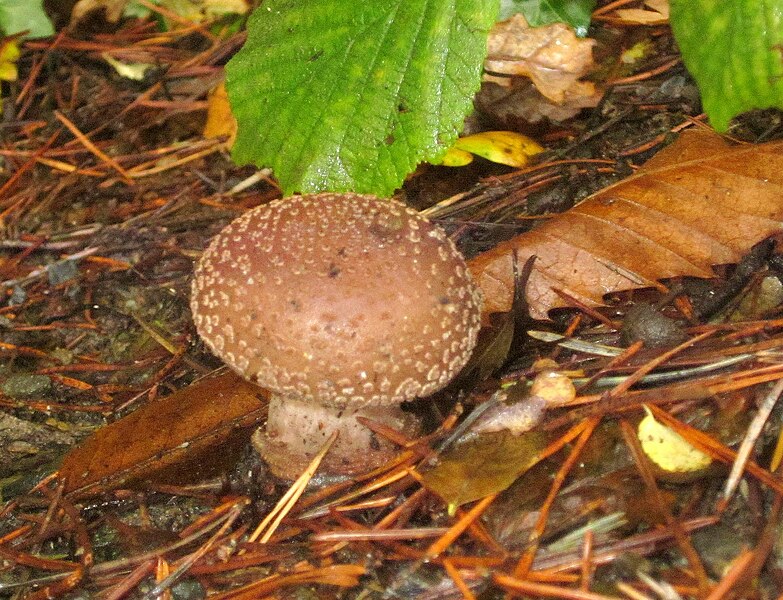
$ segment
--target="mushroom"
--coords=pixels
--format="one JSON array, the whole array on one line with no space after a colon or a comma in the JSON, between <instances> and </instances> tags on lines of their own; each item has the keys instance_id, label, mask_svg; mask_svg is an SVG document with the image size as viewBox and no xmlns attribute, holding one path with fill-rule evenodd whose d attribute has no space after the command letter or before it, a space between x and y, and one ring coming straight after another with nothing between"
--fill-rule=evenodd
<instances>
[{"instance_id":1,"label":"mushroom","mask_svg":"<svg viewBox=\"0 0 783 600\"><path fill-rule=\"evenodd\" d=\"M197 331L210 349L234 370L272 392L266 431L255 438L274 474L289 479L297 477L335 429L339 434L321 468L331 474L348 474L380 465L396 452L394 446L357 421L360 415L415 436L420 429L419 418L401 409L400 404L441 390L466 364L475 344L480 324L481 297L463 259L443 230L400 202L365 195L324 193L291 197L254 208L233 221L214 238L197 265L193 281L191 306Z\"/></svg>"}]
</instances>

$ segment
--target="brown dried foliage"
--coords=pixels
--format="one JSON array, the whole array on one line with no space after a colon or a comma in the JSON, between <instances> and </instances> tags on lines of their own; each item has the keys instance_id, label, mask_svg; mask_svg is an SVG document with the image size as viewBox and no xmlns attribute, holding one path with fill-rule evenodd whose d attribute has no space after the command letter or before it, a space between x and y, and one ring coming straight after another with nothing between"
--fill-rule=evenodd
<instances>
[{"instance_id":1,"label":"brown dried foliage","mask_svg":"<svg viewBox=\"0 0 783 600\"><path fill-rule=\"evenodd\" d=\"M229 372L215 377L206 378L167 397L159 398L121 419L97 431L72 450L65 458L59 471L65 482L65 493L71 496L87 496L142 480L168 478L183 471L190 478L193 474L184 464L198 464L204 475L209 475L206 469L218 457L230 454L227 450L232 442L245 443L251 429L265 417L266 408L262 389ZM221 448L221 452L215 454L215 448Z\"/></svg>"},{"instance_id":2,"label":"brown dried foliage","mask_svg":"<svg viewBox=\"0 0 783 600\"><path fill-rule=\"evenodd\" d=\"M713 277L712 265L736 263L755 243L777 231L783 212L783 142L754 145L730 146L714 133L697 131L687 133L640 168L634 175L589 197L586 201L534 229L504 243L470 261L470 267L485 295L485 312L508 312L512 303L514 283L512 259L515 252L521 264L531 256L537 257L526 291L531 317L546 320L548 311L567 304L553 289L561 290L588 306L601 305L603 296L616 291L653 286L660 280L680 276Z\"/></svg>"}]
</instances>

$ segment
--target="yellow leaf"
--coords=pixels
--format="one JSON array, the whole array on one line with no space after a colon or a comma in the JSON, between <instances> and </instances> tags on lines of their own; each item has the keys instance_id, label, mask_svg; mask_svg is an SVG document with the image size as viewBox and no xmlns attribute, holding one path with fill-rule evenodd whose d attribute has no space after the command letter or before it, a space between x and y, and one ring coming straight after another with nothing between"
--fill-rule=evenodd
<instances>
[{"instance_id":1,"label":"yellow leaf","mask_svg":"<svg viewBox=\"0 0 783 600\"><path fill-rule=\"evenodd\" d=\"M210 92L208 96L208 101L207 118L203 133L205 138L214 138L224 136L228 136L227 143L228 147L232 147L236 137L237 127L236 121L232 113L224 83L221 83Z\"/></svg>"},{"instance_id":2,"label":"yellow leaf","mask_svg":"<svg viewBox=\"0 0 783 600\"><path fill-rule=\"evenodd\" d=\"M115 58L108 53L102 53L102 57L110 64L121 77L136 81L142 81L149 70L155 67L155 64L137 62L133 63L125 63Z\"/></svg>"},{"instance_id":3,"label":"yellow leaf","mask_svg":"<svg viewBox=\"0 0 783 600\"><path fill-rule=\"evenodd\" d=\"M543 151L543 147L530 138L519 133L508 131L488 131L458 139L453 147L482 157L490 161L515 167L521 167L527 164L530 157Z\"/></svg>"},{"instance_id":4,"label":"yellow leaf","mask_svg":"<svg viewBox=\"0 0 783 600\"><path fill-rule=\"evenodd\" d=\"M452 146L438 162L433 161L432 164L435 164L450 167L457 167L464 166L471 163L473 160L473 155L470 153Z\"/></svg>"},{"instance_id":5,"label":"yellow leaf","mask_svg":"<svg viewBox=\"0 0 783 600\"><path fill-rule=\"evenodd\" d=\"M647 407L645 407L646 415L639 424L637 434L643 450L652 461L665 472L679 474L696 472L705 469L711 464L712 460L710 456L695 448L677 432L657 421Z\"/></svg>"},{"instance_id":6,"label":"yellow leaf","mask_svg":"<svg viewBox=\"0 0 783 600\"><path fill-rule=\"evenodd\" d=\"M0 45L0 61L5 62L15 62L19 57L21 53L15 38L9 38Z\"/></svg>"},{"instance_id":7,"label":"yellow leaf","mask_svg":"<svg viewBox=\"0 0 783 600\"><path fill-rule=\"evenodd\" d=\"M4 41L0 46L0 80L9 81L15 81L18 77L18 73L16 63L20 55L20 51L17 43L15 39L11 38Z\"/></svg>"},{"instance_id":8,"label":"yellow leaf","mask_svg":"<svg viewBox=\"0 0 783 600\"><path fill-rule=\"evenodd\" d=\"M18 73L16 65L12 63L6 62L0 62L0 80L7 81L15 81L18 77Z\"/></svg>"},{"instance_id":9,"label":"yellow leaf","mask_svg":"<svg viewBox=\"0 0 783 600\"><path fill-rule=\"evenodd\" d=\"M631 47L621 54L621 62L630 65L637 63L649 55L653 50L653 44L648 40L642 40Z\"/></svg>"},{"instance_id":10,"label":"yellow leaf","mask_svg":"<svg viewBox=\"0 0 783 600\"><path fill-rule=\"evenodd\" d=\"M248 12L250 8L248 0L203 0L203 7L205 15L210 18L227 14L244 14Z\"/></svg>"}]
</instances>

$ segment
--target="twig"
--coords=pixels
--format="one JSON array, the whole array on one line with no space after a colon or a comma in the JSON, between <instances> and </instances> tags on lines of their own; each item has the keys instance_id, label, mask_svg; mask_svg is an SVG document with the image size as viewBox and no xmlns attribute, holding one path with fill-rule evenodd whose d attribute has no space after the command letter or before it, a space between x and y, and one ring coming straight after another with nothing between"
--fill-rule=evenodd
<instances>
[{"instance_id":1,"label":"twig","mask_svg":"<svg viewBox=\"0 0 783 600\"><path fill-rule=\"evenodd\" d=\"M247 540L254 543L260 536L260 544L267 543L283 519L290 511L304 491L307 485L315 473L323 458L337 438L337 432L333 432L302 474L291 486L266 517L262 520Z\"/></svg>"},{"instance_id":2,"label":"twig","mask_svg":"<svg viewBox=\"0 0 783 600\"><path fill-rule=\"evenodd\" d=\"M746 433L740 446L725 485L722 499L717 510L721 513L728 504L738 485L757 440L783 390L783 379L780 379L760 403L756 414L747 429Z\"/></svg>"}]
</instances>

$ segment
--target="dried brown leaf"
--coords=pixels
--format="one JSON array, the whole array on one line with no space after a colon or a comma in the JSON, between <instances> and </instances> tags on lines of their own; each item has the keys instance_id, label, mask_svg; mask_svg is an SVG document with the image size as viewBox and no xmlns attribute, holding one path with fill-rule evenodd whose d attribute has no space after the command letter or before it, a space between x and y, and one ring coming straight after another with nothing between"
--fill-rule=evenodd
<instances>
[{"instance_id":1,"label":"dried brown leaf","mask_svg":"<svg viewBox=\"0 0 783 600\"><path fill-rule=\"evenodd\" d=\"M79 0L74 6L71 13L71 25L77 24L89 14L95 11L103 10L105 18L108 22L115 23L119 20L126 5L129 0Z\"/></svg>"},{"instance_id":2,"label":"dried brown leaf","mask_svg":"<svg viewBox=\"0 0 783 600\"><path fill-rule=\"evenodd\" d=\"M579 95L594 95L592 84L577 81L593 68L592 48L595 40L577 38L573 30L560 22L541 27L531 28L519 13L509 19L495 25L490 34L488 42L488 55L484 65L487 71L498 74L529 77L540 93L553 102L562 103L577 93L570 88L579 88ZM498 77L489 79L502 85L511 85L509 78Z\"/></svg>"},{"instance_id":3,"label":"dried brown leaf","mask_svg":"<svg viewBox=\"0 0 783 600\"><path fill-rule=\"evenodd\" d=\"M584 108L596 106L601 96L591 83L578 81L567 92L562 102L556 103L543 96L529 80L522 78L514 78L511 86L503 86L490 82L485 82L476 98L475 103L477 108L497 121L504 123L511 127L516 126L520 120L530 123L536 123L546 119L556 122L564 121L575 116Z\"/></svg>"},{"instance_id":4,"label":"dried brown leaf","mask_svg":"<svg viewBox=\"0 0 783 600\"><path fill-rule=\"evenodd\" d=\"M646 8L618 9L613 13L625 23L647 25L656 25L668 23L670 9L668 0L647 0L644 4Z\"/></svg>"},{"instance_id":5,"label":"dried brown leaf","mask_svg":"<svg viewBox=\"0 0 783 600\"><path fill-rule=\"evenodd\" d=\"M173 474L193 473L193 467L197 466L198 476L205 476L224 462L230 446L237 446L248 439L253 428L265 415L264 391L231 372L214 377L206 378L169 396L157 399L116 422L98 430L67 454L60 468L60 475L65 481L65 494L82 497L150 478L169 480Z\"/></svg>"},{"instance_id":6,"label":"dried brown leaf","mask_svg":"<svg viewBox=\"0 0 783 600\"><path fill-rule=\"evenodd\" d=\"M512 484L519 476L541 460L541 452L546 448L548 436L541 432L531 431L518 436L506 431L474 435L459 444L443 456L437 466L423 474L423 480L426 487L437 494L451 506L458 506L503 490Z\"/></svg>"},{"instance_id":7,"label":"dried brown leaf","mask_svg":"<svg viewBox=\"0 0 783 600\"><path fill-rule=\"evenodd\" d=\"M680 276L713 277L712 265L735 263L757 242L779 230L783 212L783 141L757 145L730 146L712 132L695 131L686 133L639 169L634 175L595 194L572 209L470 261L470 267L485 296L485 313L504 312L511 308L514 286L512 255L516 251L520 262L534 255L538 257L528 283L527 296L531 317L545 319L549 310L566 304L551 288L558 288L590 306L601 305L603 296L615 291L651 286L658 280Z\"/></svg>"}]
</instances>

